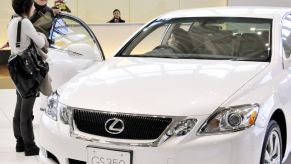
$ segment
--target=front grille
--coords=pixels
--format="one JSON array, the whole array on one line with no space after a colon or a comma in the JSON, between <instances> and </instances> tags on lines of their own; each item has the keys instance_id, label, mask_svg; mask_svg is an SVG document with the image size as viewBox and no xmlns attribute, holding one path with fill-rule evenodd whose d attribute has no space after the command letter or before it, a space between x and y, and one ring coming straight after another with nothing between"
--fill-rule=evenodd
<instances>
[{"instance_id":1,"label":"front grille","mask_svg":"<svg viewBox=\"0 0 291 164\"><path fill-rule=\"evenodd\" d=\"M74 109L73 112L74 123L79 131L90 134L99 136L112 138L119 139L145 140L153 140L158 138L164 131L172 121L172 118L153 117L124 114L115 114L103 113L94 111L90 111L78 109ZM121 133L117 134L112 134L108 132L108 125L106 132L105 124L111 119L119 119L123 121L124 125L124 129ZM121 125L116 124L115 127L119 128Z\"/></svg>"}]
</instances>

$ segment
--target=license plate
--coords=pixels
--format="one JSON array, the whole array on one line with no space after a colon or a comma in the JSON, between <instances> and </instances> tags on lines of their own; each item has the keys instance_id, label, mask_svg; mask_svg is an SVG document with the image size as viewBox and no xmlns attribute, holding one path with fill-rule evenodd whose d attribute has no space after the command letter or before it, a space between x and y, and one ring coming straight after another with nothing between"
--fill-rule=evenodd
<instances>
[{"instance_id":1,"label":"license plate","mask_svg":"<svg viewBox=\"0 0 291 164\"><path fill-rule=\"evenodd\" d=\"M87 148L87 164L132 164L132 151L118 150L108 149L104 148L88 147Z\"/></svg>"}]
</instances>

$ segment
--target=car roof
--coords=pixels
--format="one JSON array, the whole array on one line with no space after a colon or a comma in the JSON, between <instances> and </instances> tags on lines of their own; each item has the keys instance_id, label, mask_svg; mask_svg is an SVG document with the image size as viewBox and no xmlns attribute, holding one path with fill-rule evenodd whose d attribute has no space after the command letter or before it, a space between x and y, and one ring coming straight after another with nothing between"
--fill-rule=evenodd
<instances>
[{"instance_id":1,"label":"car roof","mask_svg":"<svg viewBox=\"0 0 291 164\"><path fill-rule=\"evenodd\" d=\"M233 7L222 7L204 8L190 9L184 10L180 10L167 13L159 17L159 19L165 19L195 17L242 17L259 18L263 18L272 19L279 15L281 15L291 10L290 8L274 7L269 7L249 6L239 6L241 7L235 6L231 6Z\"/></svg>"}]
</instances>

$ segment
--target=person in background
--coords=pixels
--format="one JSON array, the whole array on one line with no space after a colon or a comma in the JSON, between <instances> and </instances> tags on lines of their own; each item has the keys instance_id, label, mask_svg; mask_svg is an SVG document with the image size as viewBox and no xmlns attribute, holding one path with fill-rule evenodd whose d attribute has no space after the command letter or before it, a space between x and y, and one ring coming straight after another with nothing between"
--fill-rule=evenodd
<instances>
[{"instance_id":1,"label":"person in background","mask_svg":"<svg viewBox=\"0 0 291 164\"><path fill-rule=\"evenodd\" d=\"M60 10L56 8L53 9L47 6L48 0L34 0L35 11L33 15L30 18L30 19L37 31L43 33L47 38L48 40L50 33L50 31L52 27L53 21L56 15L60 13Z\"/></svg>"},{"instance_id":2,"label":"person in background","mask_svg":"<svg viewBox=\"0 0 291 164\"><path fill-rule=\"evenodd\" d=\"M8 26L8 40L11 50L11 54L18 55L29 47L32 41L35 43L36 47L41 48L45 47L45 37L38 33L29 19L32 15L34 11L34 4L33 0L12 0L12 6L16 14L11 20ZM27 156L39 155L39 149L34 140L34 135L32 121L32 113L34 104L38 93L35 93L35 95L28 98L22 98L20 94L16 91L17 96L17 100L13 120L13 127L14 135L16 139L16 152L24 152L26 157ZM22 25L20 34L21 36L20 45L18 46L16 45L17 37L18 23L20 20Z\"/></svg>"},{"instance_id":3,"label":"person in background","mask_svg":"<svg viewBox=\"0 0 291 164\"><path fill-rule=\"evenodd\" d=\"M70 8L66 5L65 0L55 0L55 7L54 5L53 9L58 9L62 11L64 11L70 13L71 13L71 12Z\"/></svg>"},{"instance_id":4,"label":"person in background","mask_svg":"<svg viewBox=\"0 0 291 164\"><path fill-rule=\"evenodd\" d=\"M113 11L113 15L114 17L108 22L106 23L125 23L125 20L122 20L120 14L121 16L120 10L116 9Z\"/></svg>"},{"instance_id":5,"label":"person in background","mask_svg":"<svg viewBox=\"0 0 291 164\"><path fill-rule=\"evenodd\" d=\"M37 31L43 33L47 38L50 43L49 37L50 31L52 27L53 19L54 21L55 16L61 12L60 9L56 8L53 9L47 6L47 4L48 0L34 0L35 11L34 12L30 19ZM9 47L9 43L7 41L5 44L0 47L0 50ZM11 18L12 20L15 15L14 15Z\"/></svg>"}]
</instances>

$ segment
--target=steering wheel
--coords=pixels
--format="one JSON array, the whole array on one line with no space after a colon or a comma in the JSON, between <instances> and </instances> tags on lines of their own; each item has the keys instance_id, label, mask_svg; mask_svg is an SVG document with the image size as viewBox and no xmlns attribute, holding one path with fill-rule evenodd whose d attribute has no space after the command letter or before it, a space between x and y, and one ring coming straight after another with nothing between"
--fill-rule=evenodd
<instances>
[{"instance_id":1,"label":"steering wheel","mask_svg":"<svg viewBox=\"0 0 291 164\"><path fill-rule=\"evenodd\" d=\"M176 49L168 45L161 45L156 47L152 50L166 49L170 49L174 51L173 52L177 53L177 50L174 50Z\"/></svg>"}]
</instances>

